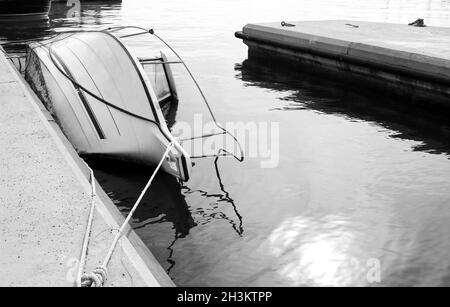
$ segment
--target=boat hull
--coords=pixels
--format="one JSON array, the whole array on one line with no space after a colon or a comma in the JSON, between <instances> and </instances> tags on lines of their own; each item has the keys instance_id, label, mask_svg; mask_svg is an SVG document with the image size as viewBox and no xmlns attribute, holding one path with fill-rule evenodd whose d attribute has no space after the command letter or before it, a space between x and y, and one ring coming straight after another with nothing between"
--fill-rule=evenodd
<instances>
[{"instance_id":1,"label":"boat hull","mask_svg":"<svg viewBox=\"0 0 450 307\"><path fill-rule=\"evenodd\" d=\"M51 1L49 0L0 0L0 18L14 17L23 16L43 16L48 15L50 9Z\"/></svg>"},{"instance_id":2,"label":"boat hull","mask_svg":"<svg viewBox=\"0 0 450 307\"><path fill-rule=\"evenodd\" d=\"M78 152L83 155L105 156L154 166L159 163L169 144L173 143L174 147L169 154L169 158L164 161L162 169L185 181L189 179L191 163L188 155L170 133L156 95L137 58L112 34L101 31L65 34L50 41L30 45L25 78L53 116ZM108 105L88 94L87 90L111 104Z\"/></svg>"}]
</instances>

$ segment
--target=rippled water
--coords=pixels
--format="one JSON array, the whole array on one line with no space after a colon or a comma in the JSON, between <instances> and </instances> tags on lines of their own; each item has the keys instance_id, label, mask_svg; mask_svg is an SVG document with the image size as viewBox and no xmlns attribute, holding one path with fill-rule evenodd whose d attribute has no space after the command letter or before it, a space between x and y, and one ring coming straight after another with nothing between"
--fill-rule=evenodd
<instances>
[{"instance_id":1,"label":"rippled water","mask_svg":"<svg viewBox=\"0 0 450 307\"><path fill-rule=\"evenodd\" d=\"M347 0L309 1L214 0L154 1L125 0L115 4L82 4L82 18L67 19L65 5L53 5L49 22L1 24L0 40L8 41L41 38L60 30L75 27L91 28L128 24L152 27L179 51L193 70L221 121L280 122L280 158L278 168L262 169L258 159L248 159L242 164L230 159L197 161L191 180L183 188L169 175L160 174L132 221L136 230L177 284L186 286L339 285L368 285L367 275L374 266L373 258L381 263L381 285L450 285L450 145L448 121L409 109L407 100L400 103L391 97L310 74L306 71L293 72L247 60L247 47L232 35L247 22L344 18L358 20L407 23L421 16L428 25L450 27L450 1L351 1ZM120 164L95 161L96 173L104 188L124 213L129 210L152 170ZM179 69L175 69L181 99L177 115L177 121L192 121L194 113L204 110L190 82ZM146 40L136 40L136 45L142 53L155 45Z\"/></svg>"}]
</instances>

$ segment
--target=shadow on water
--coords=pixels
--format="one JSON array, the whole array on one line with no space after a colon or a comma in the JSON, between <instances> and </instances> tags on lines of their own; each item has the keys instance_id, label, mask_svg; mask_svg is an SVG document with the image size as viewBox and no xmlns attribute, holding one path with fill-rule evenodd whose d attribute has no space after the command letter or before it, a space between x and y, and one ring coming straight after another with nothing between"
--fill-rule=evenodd
<instances>
[{"instance_id":1,"label":"shadow on water","mask_svg":"<svg viewBox=\"0 0 450 307\"><path fill-rule=\"evenodd\" d=\"M8 19L4 20L0 19L0 42L8 52L14 53L19 52L23 52L25 49L24 44L28 41L46 38L53 36L55 32L51 27L49 19L41 19L31 20L23 18Z\"/></svg>"},{"instance_id":2,"label":"shadow on water","mask_svg":"<svg viewBox=\"0 0 450 307\"><path fill-rule=\"evenodd\" d=\"M202 216L201 223L205 220L221 219L227 221L238 235L242 236L244 231L242 218L234 201L225 187L221 177L218 162L218 157L214 161L214 167L221 193L214 194L201 190L193 190L185 185L181 185L176 178L163 172L158 173L154 181L136 210L132 220L133 230L146 232L151 225L165 223L170 223L174 232L172 241L168 241L168 255L165 260L169 265L167 272L171 271L175 265L174 247L177 241L188 236L192 228L196 227L197 223L192 216L191 209L185 199L185 195L199 193L201 197L216 199L209 209L195 209L195 213ZM97 180L125 217L129 213L138 197L154 170L151 168L136 164L91 157L85 160L94 168ZM236 216L237 221L223 212L217 210L221 204L229 204ZM148 245L153 242L144 242Z\"/></svg>"},{"instance_id":3,"label":"shadow on water","mask_svg":"<svg viewBox=\"0 0 450 307\"><path fill-rule=\"evenodd\" d=\"M178 239L186 237L189 233L190 229L196 226L184 196L181 192L181 188L179 182L172 176L163 172L159 172L143 199L140 206L138 206L132 220L132 227L138 231L147 227L153 224L166 223L173 225L174 233L174 240L168 245L169 255L167 262L170 264L169 271L175 263L172 259L173 255L173 246ZM95 174L100 184L125 217L129 213L135 202L143 189L154 169L140 165L112 160L96 158L88 158L87 162L94 167Z\"/></svg>"},{"instance_id":4,"label":"shadow on water","mask_svg":"<svg viewBox=\"0 0 450 307\"><path fill-rule=\"evenodd\" d=\"M176 178L163 172L159 172L142 201L142 205L137 208L133 217L133 222L134 228L139 229L151 224L163 222L171 222L178 237L184 237L189 234L189 230L196 225L194 222L184 197L181 193L180 185ZM152 168L130 163L105 159L88 158L89 163L95 167L96 176L99 180L102 186L113 200L124 215L128 214L154 170Z\"/></svg>"},{"instance_id":5,"label":"shadow on water","mask_svg":"<svg viewBox=\"0 0 450 307\"><path fill-rule=\"evenodd\" d=\"M351 120L372 122L394 132L391 137L411 140L420 142L413 150L439 154L450 155L450 126L447 113L431 112L423 109L407 100L403 100L388 93L345 80L332 79L330 76L314 70L308 70L308 66L297 69L289 69L284 66L265 62L250 57L241 64L236 64L235 69L238 73L236 77L245 82L245 86L253 86L289 94L282 99L279 107L274 108L270 111L284 111L311 110L327 114L333 114L346 117Z\"/></svg>"}]
</instances>

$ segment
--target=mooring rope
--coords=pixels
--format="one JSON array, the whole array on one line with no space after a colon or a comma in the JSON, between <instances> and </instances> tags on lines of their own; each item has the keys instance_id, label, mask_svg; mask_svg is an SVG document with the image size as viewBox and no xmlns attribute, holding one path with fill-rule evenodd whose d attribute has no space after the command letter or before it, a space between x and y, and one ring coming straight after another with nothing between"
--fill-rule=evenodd
<instances>
[{"instance_id":1,"label":"mooring rope","mask_svg":"<svg viewBox=\"0 0 450 307\"><path fill-rule=\"evenodd\" d=\"M123 234L124 230L128 226L131 219L134 213L138 207L157 174L162 165L170 151L174 147L174 142L171 142L167 147L160 161L140 195L117 233L101 266L97 267L92 273L82 275L80 279L80 283L82 287L102 287L106 280L108 271L107 268L119 240Z\"/></svg>"},{"instance_id":2,"label":"mooring rope","mask_svg":"<svg viewBox=\"0 0 450 307\"><path fill-rule=\"evenodd\" d=\"M93 219L95 210L96 202L96 185L95 180L94 173L87 163L85 163L90 172L91 194L91 204L89 216L87 225L84 237L82 249L79 262L78 268L77 279L76 278L77 287L82 287L82 282L81 282L84 269L86 262L89 244L92 228Z\"/></svg>"}]
</instances>

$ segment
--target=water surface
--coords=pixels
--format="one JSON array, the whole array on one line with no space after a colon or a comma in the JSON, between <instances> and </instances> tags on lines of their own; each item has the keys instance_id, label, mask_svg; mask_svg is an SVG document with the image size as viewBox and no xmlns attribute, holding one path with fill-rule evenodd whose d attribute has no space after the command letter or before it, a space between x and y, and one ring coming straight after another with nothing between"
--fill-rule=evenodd
<instances>
[{"instance_id":1,"label":"water surface","mask_svg":"<svg viewBox=\"0 0 450 307\"><path fill-rule=\"evenodd\" d=\"M326 1L287 0L281 1L220 0L152 1L125 0L111 5L104 3L82 4L82 18L67 18L65 5L53 5L49 21L32 24L25 22L0 26L0 41L15 41L48 37L59 31L76 28L103 28L108 26L129 24L152 27L178 50L197 76L220 121L245 122L280 122L280 159L277 168L261 169L259 159L249 158L242 164L230 159L197 161L191 180L182 187L168 175L160 174L133 220L133 226L177 284L183 286L241 286L368 285L367 276L374 258L381 262L381 285L450 285L450 154L449 128L444 120L412 110L389 96L312 75L305 71L292 72L247 60L247 47L233 35L247 23L288 20L345 19L406 23L421 17L429 25L450 27L450 1L417 1L374 0L357 2L348 0ZM95 161L96 175L110 196L125 214L129 209L153 170L123 164ZM192 122L195 112L206 112L191 83L177 67L175 73L181 98L176 121ZM134 43L140 53L152 52L161 46L147 39L137 38ZM8 48L20 51L21 45Z\"/></svg>"}]
</instances>

